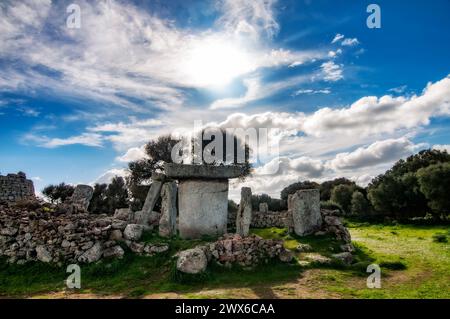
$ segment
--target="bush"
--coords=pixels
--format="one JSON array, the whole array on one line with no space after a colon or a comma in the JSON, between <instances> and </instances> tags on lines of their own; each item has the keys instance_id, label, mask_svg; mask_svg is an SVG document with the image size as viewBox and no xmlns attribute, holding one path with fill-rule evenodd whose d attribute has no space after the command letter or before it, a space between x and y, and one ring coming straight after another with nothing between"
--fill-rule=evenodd
<instances>
[{"instance_id":1,"label":"bush","mask_svg":"<svg viewBox=\"0 0 450 319\"><path fill-rule=\"evenodd\" d=\"M352 194L351 205L351 214L355 216L362 217L367 217L371 215L371 209L369 201L367 200L361 192L357 191L356 191Z\"/></svg>"},{"instance_id":2,"label":"bush","mask_svg":"<svg viewBox=\"0 0 450 319\"><path fill-rule=\"evenodd\" d=\"M420 190L425 196L428 201L428 205L437 215L442 213L447 214L450 212L450 162L446 162L428 166L428 167L420 169L417 173L418 182L420 187Z\"/></svg>"},{"instance_id":3,"label":"bush","mask_svg":"<svg viewBox=\"0 0 450 319\"><path fill-rule=\"evenodd\" d=\"M75 189L75 187L71 185L68 185L64 183L60 183L59 185L49 185L45 187L42 191L42 194L46 197L53 203L60 203L64 202L67 198L71 197Z\"/></svg>"},{"instance_id":4,"label":"bush","mask_svg":"<svg viewBox=\"0 0 450 319\"><path fill-rule=\"evenodd\" d=\"M433 238L432 236L434 242L442 243L446 243L448 242L447 235L443 233L437 233L433 235Z\"/></svg>"},{"instance_id":5,"label":"bush","mask_svg":"<svg viewBox=\"0 0 450 319\"><path fill-rule=\"evenodd\" d=\"M335 187L334 187L331 194L331 201L336 203L340 205L346 214L350 214L351 210L351 207L352 195L356 188L352 185L339 185Z\"/></svg>"}]
</instances>

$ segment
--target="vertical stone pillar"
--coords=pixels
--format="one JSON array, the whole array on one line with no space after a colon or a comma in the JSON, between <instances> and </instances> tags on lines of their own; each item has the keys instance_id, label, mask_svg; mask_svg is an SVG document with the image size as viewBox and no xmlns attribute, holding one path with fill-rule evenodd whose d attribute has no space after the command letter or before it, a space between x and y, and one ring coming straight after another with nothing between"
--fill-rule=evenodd
<instances>
[{"instance_id":1,"label":"vertical stone pillar","mask_svg":"<svg viewBox=\"0 0 450 319\"><path fill-rule=\"evenodd\" d=\"M177 207L176 203L177 197L177 186L176 182L172 181L163 184L161 192L162 201L161 210L161 218L159 222L159 235L163 237L170 237L176 235L176 229Z\"/></svg>"},{"instance_id":2,"label":"vertical stone pillar","mask_svg":"<svg viewBox=\"0 0 450 319\"><path fill-rule=\"evenodd\" d=\"M264 202L265 203L260 203L259 206L259 212L266 213L269 211L268 204Z\"/></svg>"},{"instance_id":3,"label":"vertical stone pillar","mask_svg":"<svg viewBox=\"0 0 450 319\"><path fill-rule=\"evenodd\" d=\"M181 238L199 238L203 235L218 236L226 233L227 227L228 201L228 180L194 179L180 180L178 190L179 222L178 228Z\"/></svg>"},{"instance_id":4,"label":"vertical stone pillar","mask_svg":"<svg viewBox=\"0 0 450 319\"><path fill-rule=\"evenodd\" d=\"M71 204L81 209L86 210L88 209L89 205L93 195L93 190L92 186L79 184L75 188L74 192L69 200Z\"/></svg>"},{"instance_id":5,"label":"vertical stone pillar","mask_svg":"<svg viewBox=\"0 0 450 319\"><path fill-rule=\"evenodd\" d=\"M320 228L322 224L322 219L320 211L320 193L318 189L310 189L308 190L300 190L295 193L288 196L288 209L292 215L295 233L300 236L310 235Z\"/></svg>"},{"instance_id":6,"label":"vertical stone pillar","mask_svg":"<svg viewBox=\"0 0 450 319\"><path fill-rule=\"evenodd\" d=\"M248 236L249 232L250 222L251 224L252 206L251 199L252 195L250 187L243 187L241 190L241 197L239 209L237 213L236 224L236 233L242 236Z\"/></svg>"},{"instance_id":7,"label":"vertical stone pillar","mask_svg":"<svg viewBox=\"0 0 450 319\"><path fill-rule=\"evenodd\" d=\"M147 194L145 202L142 209L142 213L145 215L150 215L153 210L156 203L160 195L162 185L162 181L157 180L153 180L149 190Z\"/></svg>"}]
</instances>

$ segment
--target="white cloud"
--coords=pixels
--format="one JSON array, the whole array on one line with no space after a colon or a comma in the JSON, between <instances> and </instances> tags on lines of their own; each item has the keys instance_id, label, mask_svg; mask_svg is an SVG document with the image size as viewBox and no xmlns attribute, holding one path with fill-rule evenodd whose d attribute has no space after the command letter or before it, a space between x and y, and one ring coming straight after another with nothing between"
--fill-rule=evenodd
<instances>
[{"instance_id":1,"label":"white cloud","mask_svg":"<svg viewBox=\"0 0 450 319\"><path fill-rule=\"evenodd\" d=\"M39 136L32 134L28 134L24 136L23 140L26 142L35 142L38 146L46 148L53 148L70 145L76 145L76 144L94 147L99 147L103 146L103 136L99 134L87 133L82 133L81 135L75 136L71 136L67 138L50 138L46 136Z\"/></svg>"},{"instance_id":2,"label":"white cloud","mask_svg":"<svg viewBox=\"0 0 450 319\"><path fill-rule=\"evenodd\" d=\"M388 91L390 92L394 92L395 93L400 94L404 93L407 87L407 85L403 85L401 86L389 89Z\"/></svg>"},{"instance_id":3,"label":"white cloud","mask_svg":"<svg viewBox=\"0 0 450 319\"><path fill-rule=\"evenodd\" d=\"M370 167L396 161L399 159L412 154L419 149L426 146L422 144L416 145L404 137L399 139L390 139L376 142L366 147L361 147L351 152L341 153L337 154L335 158L329 162L330 167L336 170L343 170L358 169L364 167Z\"/></svg>"},{"instance_id":4,"label":"white cloud","mask_svg":"<svg viewBox=\"0 0 450 319\"><path fill-rule=\"evenodd\" d=\"M330 94L331 92L331 90L329 89L320 89L316 90L312 89L302 89L294 92L293 95L295 96L303 94Z\"/></svg>"},{"instance_id":5,"label":"white cloud","mask_svg":"<svg viewBox=\"0 0 450 319\"><path fill-rule=\"evenodd\" d=\"M343 74L342 65L335 64L333 61L327 61L329 62L324 62L321 66L322 71L324 80L328 81L333 82L343 79Z\"/></svg>"},{"instance_id":6,"label":"white cloud","mask_svg":"<svg viewBox=\"0 0 450 319\"><path fill-rule=\"evenodd\" d=\"M147 111L150 105L167 110L173 110L181 107L185 100L183 88L200 88L214 84L225 84L234 78L248 74L262 68L284 66L312 60L324 55L320 52L297 52L269 46L262 38L263 34L275 34L278 28L273 7L274 1L221 1L222 14L214 27L203 31L179 29L171 22L132 5L117 1L96 2L78 1L82 11L82 29L67 29L60 13L65 11L64 3L30 0L24 2L8 2L1 14L0 56L22 61L22 66L20 70L9 67L0 75L0 90L49 89L65 96L74 95L115 104L143 112ZM58 77L48 76L47 72L39 72L37 66ZM54 30L51 37L46 34L48 29Z\"/></svg>"},{"instance_id":7,"label":"white cloud","mask_svg":"<svg viewBox=\"0 0 450 319\"><path fill-rule=\"evenodd\" d=\"M358 44L359 44L359 42L357 38L347 38L343 40L342 43L343 46L354 46Z\"/></svg>"},{"instance_id":8,"label":"white cloud","mask_svg":"<svg viewBox=\"0 0 450 319\"><path fill-rule=\"evenodd\" d=\"M331 43L335 43L341 41L343 38L344 40L344 35L337 33L339 34L336 34Z\"/></svg>"},{"instance_id":9,"label":"white cloud","mask_svg":"<svg viewBox=\"0 0 450 319\"><path fill-rule=\"evenodd\" d=\"M123 155L116 158L117 161L122 162L129 162L138 160L142 159L147 158L147 156L145 152L143 147L133 147L129 149Z\"/></svg>"},{"instance_id":10,"label":"white cloud","mask_svg":"<svg viewBox=\"0 0 450 319\"><path fill-rule=\"evenodd\" d=\"M121 168L114 168L107 171L101 175L94 181L90 183L92 185L97 183L100 184L109 184L111 181L115 176L126 177L129 175L129 171L127 169Z\"/></svg>"},{"instance_id":11,"label":"white cloud","mask_svg":"<svg viewBox=\"0 0 450 319\"><path fill-rule=\"evenodd\" d=\"M434 149L442 151L448 151L446 152L450 153L450 145L448 144L443 144L445 145L439 144L435 144L437 145L433 145L432 149Z\"/></svg>"}]
</instances>

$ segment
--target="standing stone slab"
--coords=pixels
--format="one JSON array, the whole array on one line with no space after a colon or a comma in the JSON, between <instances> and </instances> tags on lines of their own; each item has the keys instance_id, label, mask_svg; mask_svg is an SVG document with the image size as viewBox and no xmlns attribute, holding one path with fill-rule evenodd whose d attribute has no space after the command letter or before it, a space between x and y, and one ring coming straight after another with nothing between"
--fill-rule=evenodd
<instances>
[{"instance_id":1,"label":"standing stone slab","mask_svg":"<svg viewBox=\"0 0 450 319\"><path fill-rule=\"evenodd\" d=\"M146 215L150 215L153 210L156 203L160 195L161 190L163 182L158 180L153 180L153 181L147 194L145 202L142 209L142 213Z\"/></svg>"},{"instance_id":2,"label":"standing stone slab","mask_svg":"<svg viewBox=\"0 0 450 319\"><path fill-rule=\"evenodd\" d=\"M300 190L293 194L289 195L288 200L288 210L291 212L294 225L294 230L297 235L302 236L309 235L320 229L322 223L322 219L320 211L320 192L316 189L309 190Z\"/></svg>"},{"instance_id":3,"label":"standing stone slab","mask_svg":"<svg viewBox=\"0 0 450 319\"><path fill-rule=\"evenodd\" d=\"M87 210L88 208L93 195L93 190L92 186L79 184L76 187L73 194L70 199L70 203L82 209Z\"/></svg>"},{"instance_id":4,"label":"standing stone slab","mask_svg":"<svg viewBox=\"0 0 450 319\"><path fill-rule=\"evenodd\" d=\"M182 238L199 238L203 235L219 236L226 233L227 227L228 201L228 180L197 180L192 179L188 180L180 180L178 192L179 216L179 233Z\"/></svg>"},{"instance_id":5,"label":"standing stone slab","mask_svg":"<svg viewBox=\"0 0 450 319\"><path fill-rule=\"evenodd\" d=\"M162 199L161 212L161 218L159 222L159 235L165 237L170 237L176 235L176 228L177 208L176 204L177 196L177 185L175 181L165 183L162 187L161 194Z\"/></svg>"},{"instance_id":6,"label":"standing stone slab","mask_svg":"<svg viewBox=\"0 0 450 319\"><path fill-rule=\"evenodd\" d=\"M243 187L241 190L241 197L239 209L237 214L236 225L236 233L242 236L247 236L249 232L250 222L251 224L252 206L251 199L252 195L250 187Z\"/></svg>"},{"instance_id":7,"label":"standing stone slab","mask_svg":"<svg viewBox=\"0 0 450 319\"><path fill-rule=\"evenodd\" d=\"M259 212L263 213L267 213L269 211L268 204L269 203L267 203L263 202L265 203L260 203L259 206Z\"/></svg>"}]
</instances>

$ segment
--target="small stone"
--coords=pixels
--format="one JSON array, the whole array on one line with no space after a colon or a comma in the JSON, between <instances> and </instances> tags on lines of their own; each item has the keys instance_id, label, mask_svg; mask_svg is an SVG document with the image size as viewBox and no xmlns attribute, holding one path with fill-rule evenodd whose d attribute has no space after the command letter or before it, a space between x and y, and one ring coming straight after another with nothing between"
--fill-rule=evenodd
<instances>
[{"instance_id":1,"label":"small stone","mask_svg":"<svg viewBox=\"0 0 450 319\"><path fill-rule=\"evenodd\" d=\"M280 252L279 257L280 261L285 262L291 262L293 258L293 254L290 250L286 249L284 249Z\"/></svg>"},{"instance_id":2,"label":"small stone","mask_svg":"<svg viewBox=\"0 0 450 319\"><path fill-rule=\"evenodd\" d=\"M349 252L341 252L343 253L333 254L332 257L339 260L343 262L344 264L349 265L352 263L353 259L353 257L351 253Z\"/></svg>"},{"instance_id":3,"label":"small stone","mask_svg":"<svg viewBox=\"0 0 450 319\"><path fill-rule=\"evenodd\" d=\"M80 262L86 263L90 263L98 261L101 257L103 253L102 244L99 242L97 242L89 249L77 259Z\"/></svg>"},{"instance_id":4,"label":"small stone","mask_svg":"<svg viewBox=\"0 0 450 319\"><path fill-rule=\"evenodd\" d=\"M307 252L312 251L312 246L308 244L300 244L296 247L296 251L299 252Z\"/></svg>"},{"instance_id":5,"label":"small stone","mask_svg":"<svg viewBox=\"0 0 450 319\"><path fill-rule=\"evenodd\" d=\"M128 224L125 229L124 231L124 235L125 239L134 241L138 241L141 237L144 230L144 226L143 225L135 224Z\"/></svg>"},{"instance_id":6,"label":"small stone","mask_svg":"<svg viewBox=\"0 0 450 319\"><path fill-rule=\"evenodd\" d=\"M180 252L177 262L177 270L178 270L184 273L193 274L197 274L205 271L207 266L207 259L205 254L202 250L198 248L190 249Z\"/></svg>"},{"instance_id":7,"label":"small stone","mask_svg":"<svg viewBox=\"0 0 450 319\"><path fill-rule=\"evenodd\" d=\"M115 241L121 241L123 238L122 232L118 229L116 229L112 231L110 235L110 240Z\"/></svg>"},{"instance_id":8,"label":"small stone","mask_svg":"<svg viewBox=\"0 0 450 319\"><path fill-rule=\"evenodd\" d=\"M124 250L119 246L117 245L110 248L104 250L103 255L106 258L119 258L119 259L123 258L124 254Z\"/></svg>"},{"instance_id":9,"label":"small stone","mask_svg":"<svg viewBox=\"0 0 450 319\"><path fill-rule=\"evenodd\" d=\"M40 245L36 247L36 257L39 261L43 262L48 263L52 261L52 257L50 253L44 245Z\"/></svg>"}]
</instances>

